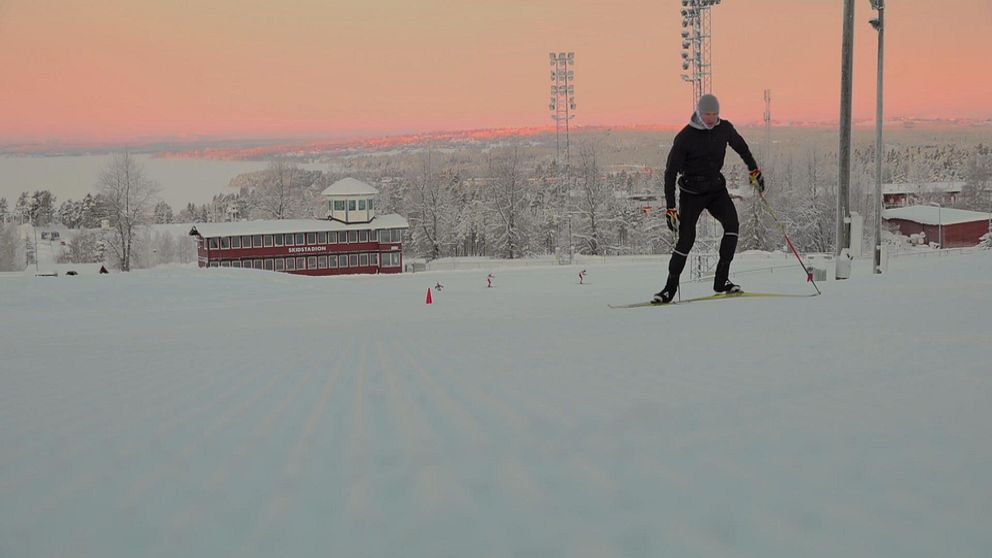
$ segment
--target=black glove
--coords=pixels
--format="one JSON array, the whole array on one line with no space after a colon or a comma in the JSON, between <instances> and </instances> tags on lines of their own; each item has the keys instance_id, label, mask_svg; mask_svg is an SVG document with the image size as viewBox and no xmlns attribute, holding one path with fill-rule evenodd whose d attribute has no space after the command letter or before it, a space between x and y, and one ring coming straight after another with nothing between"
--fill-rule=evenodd
<instances>
[{"instance_id":1,"label":"black glove","mask_svg":"<svg viewBox=\"0 0 992 558\"><path fill-rule=\"evenodd\" d=\"M669 230L673 231L677 231L679 226L679 219L678 210L675 208L670 208L666 210L665 216Z\"/></svg>"},{"instance_id":2,"label":"black glove","mask_svg":"<svg viewBox=\"0 0 992 558\"><path fill-rule=\"evenodd\" d=\"M765 184L762 172L757 168L749 172L749 180L751 185L756 188L759 193L764 193L765 189Z\"/></svg>"}]
</instances>

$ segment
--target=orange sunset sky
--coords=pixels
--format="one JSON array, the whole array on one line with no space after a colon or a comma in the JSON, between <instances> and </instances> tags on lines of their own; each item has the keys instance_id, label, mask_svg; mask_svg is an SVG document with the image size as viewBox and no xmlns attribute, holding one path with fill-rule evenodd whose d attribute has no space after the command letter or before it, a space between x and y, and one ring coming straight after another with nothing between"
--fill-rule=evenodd
<instances>
[{"instance_id":1,"label":"orange sunset sky","mask_svg":"<svg viewBox=\"0 0 992 558\"><path fill-rule=\"evenodd\" d=\"M577 125L681 124L688 117L691 90L680 79L680 0L484 0L186 0L0 0L0 143L51 141L113 142L149 138L339 137L349 135L548 125L549 50L575 51ZM721 99L724 116L739 123L761 120L763 90L773 90L773 117L777 122L838 120L842 0L726 0L713 10L714 91ZM888 0L886 14L886 116L892 117L992 118L992 0ZM874 114L876 35L867 22L874 14L867 0L856 0L854 118L871 119Z\"/></svg>"}]
</instances>

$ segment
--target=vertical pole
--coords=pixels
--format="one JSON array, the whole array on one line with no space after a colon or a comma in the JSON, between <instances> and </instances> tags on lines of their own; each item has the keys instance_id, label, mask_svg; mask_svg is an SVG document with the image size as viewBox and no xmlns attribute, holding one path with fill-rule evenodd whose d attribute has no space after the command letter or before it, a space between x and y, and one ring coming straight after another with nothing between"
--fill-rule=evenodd
<instances>
[{"instance_id":1,"label":"vertical pole","mask_svg":"<svg viewBox=\"0 0 992 558\"><path fill-rule=\"evenodd\" d=\"M878 25L877 30L878 36L877 71L876 125L876 161L875 221L874 247L873 264L873 274L881 274L881 212L883 200L882 193L882 163L884 154L883 141L883 78L884 32L884 4L878 2Z\"/></svg>"},{"instance_id":2,"label":"vertical pole","mask_svg":"<svg viewBox=\"0 0 992 558\"><path fill-rule=\"evenodd\" d=\"M842 46L841 90L839 157L839 176L837 214L837 231L835 247L835 255L839 256L842 250L850 247L850 230L849 197L852 116L853 50L854 0L844 0L844 11Z\"/></svg>"}]
</instances>

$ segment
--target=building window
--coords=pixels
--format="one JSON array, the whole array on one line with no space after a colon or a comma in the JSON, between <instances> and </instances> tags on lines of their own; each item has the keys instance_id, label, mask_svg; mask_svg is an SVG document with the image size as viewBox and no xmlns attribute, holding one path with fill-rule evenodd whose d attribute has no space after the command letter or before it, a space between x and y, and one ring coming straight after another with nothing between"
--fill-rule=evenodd
<instances>
[{"instance_id":1,"label":"building window","mask_svg":"<svg viewBox=\"0 0 992 558\"><path fill-rule=\"evenodd\" d=\"M271 259L265 259L264 262L264 269L267 270L272 271L274 263L273 259L269 258Z\"/></svg>"},{"instance_id":2,"label":"building window","mask_svg":"<svg viewBox=\"0 0 992 558\"><path fill-rule=\"evenodd\" d=\"M285 234L285 246L293 246L295 245L294 240L294 236L291 232L290 234Z\"/></svg>"},{"instance_id":3,"label":"building window","mask_svg":"<svg viewBox=\"0 0 992 558\"><path fill-rule=\"evenodd\" d=\"M230 248L230 238L228 237L223 237L219 240L221 240L221 249L225 249L225 250Z\"/></svg>"},{"instance_id":4,"label":"building window","mask_svg":"<svg viewBox=\"0 0 992 558\"><path fill-rule=\"evenodd\" d=\"M307 269L306 264L306 257L297 257L296 260L297 269L300 270L305 270Z\"/></svg>"},{"instance_id":5,"label":"building window","mask_svg":"<svg viewBox=\"0 0 992 558\"><path fill-rule=\"evenodd\" d=\"M317 237L316 233L307 233L307 244L312 245L316 244L317 238Z\"/></svg>"},{"instance_id":6,"label":"building window","mask_svg":"<svg viewBox=\"0 0 992 558\"><path fill-rule=\"evenodd\" d=\"M367 206L369 211L372 211L374 208L374 203L373 199L369 199L367 202Z\"/></svg>"},{"instance_id":7,"label":"building window","mask_svg":"<svg viewBox=\"0 0 992 558\"><path fill-rule=\"evenodd\" d=\"M357 231L355 230L350 230L352 231L348 231L348 242L353 243L357 242L358 238Z\"/></svg>"},{"instance_id":8,"label":"building window","mask_svg":"<svg viewBox=\"0 0 992 558\"><path fill-rule=\"evenodd\" d=\"M378 230L378 239L380 243L388 243L390 240L390 233L388 229Z\"/></svg>"},{"instance_id":9,"label":"building window","mask_svg":"<svg viewBox=\"0 0 992 558\"><path fill-rule=\"evenodd\" d=\"M327 269L327 256L318 256L318 260L317 265L318 269Z\"/></svg>"},{"instance_id":10,"label":"building window","mask_svg":"<svg viewBox=\"0 0 992 558\"><path fill-rule=\"evenodd\" d=\"M327 233L325 232L320 232L318 233L317 244L318 244L322 245L327 243Z\"/></svg>"},{"instance_id":11,"label":"building window","mask_svg":"<svg viewBox=\"0 0 992 558\"><path fill-rule=\"evenodd\" d=\"M305 243L305 237L304 233L297 233L296 235L295 242L296 240L296 245L303 246Z\"/></svg>"},{"instance_id":12,"label":"building window","mask_svg":"<svg viewBox=\"0 0 992 558\"><path fill-rule=\"evenodd\" d=\"M280 258L276 258L278 259L275 259L275 271L280 271L278 272L284 271L285 267L285 263L284 259Z\"/></svg>"},{"instance_id":13,"label":"building window","mask_svg":"<svg viewBox=\"0 0 992 558\"><path fill-rule=\"evenodd\" d=\"M245 248L251 248L252 246L252 237L250 236L242 236L242 247Z\"/></svg>"},{"instance_id":14,"label":"building window","mask_svg":"<svg viewBox=\"0 0 992 558\"><path fill-rule=\"evenodd\" d=\"M210 238L209 239L209 244L208 242L209 249L217 249L218 247L218 239L214 237Z\"/></svg>"},{"instance_id":15,"label":"building window","mask_svg":"<svg viewBox=\"0 0 992 558\"><path fill-rule=\"evenodd\" d=\"M295 271L295 259L293 258L286 258L285 261L286 270L289 271Z\"/></svg>"},{"instance_id":16,"label":"building window","mask_svg":"<svg viewBox=\"0 0 992 558\"><path fill-rule=\"evenodd\" d=\"M372 253L371 256L371 265L376 266L380 265L379 264L379 254L377 253Z\"/></svg>"},{"instance_id":17,"label":"building window","mask_svg":"<svg viewBox=\"0 0 992 558\"><path fill-rule=\"evenodd\" d=\"M274 246L278 247L283 246L283 238L284 238L282 234L275 234L273 238L274 242Z\"/></svg>"},{"instance_id":18,"label":"building window","mask_svg":"<svg viewBox=\"0 0 992 558\"><path fill-rule=\"evenodd\" d=\"M343 254L338 257L338 266L341 268L347 268L348 266L348 255L344 254Z\"/></svg>"},{"instance_id":19,"label":"building window","mask_svg":"<svg viewBox=\"0 0 992 558\"><path fill-rule=\"evenodd\" d=\"M356 201L354 200L348 200L348 210L351 211L355 211L356 209Z\"/></svg>"},{"instance_id":20,"label":"building window","mask_svg":"<svg viewBox=\"0 0 992 558\"><path fill-rule=\"evenodd\" d=\"M241 248L241 237L239 236L234 236L236 237L231 237L231 248L233 249L237 249Z\"/></svg>"},{"instance_id":21,"label":"building window","mask_svg":"<svg viewBox=\"0 0 992 558\"><path fill-rule=\"evenodd\" d=\"M242 266L241 260L235 260L233 261L232 262L232 267L235 268L241 268Z\"/></svg>"},{"instance_id":22,"label":"building window","mask_svg":"<svg viewBox=\"0 0 992 558\"><path fill-rule=\"evenodd\" d=\"M367 210L366 209L366 201L367 200L363 199L358 201L358 210L363 211Z\"/></svg>"},{"instance_id":23,"label":"building window","mask_svg":"<svg viewBox=\"0 0 992 558\"><path fill-rule=\"evenodd\" d=\"M368 231L366 230L361 230L363 231L359 231L359 242L367 242L368 240Z\"/></svg>"},{"instance_id":24,"label":"building window","mask_svg":"<svg viewBox=\"0 0 992 558\"><path fill-rule=\"evenodd\" d=\"M215 268L219 267L219 262L215 261L211 261L209 264L209 267Z\"/></svg>"},{"instance_id":25,"label":"building window","mask_svg":"<svg viewBox=\"0 0 992 558\"><path fill-rule=\"evenodd\" d=\"M337 211L344 211L345 209L345 202L342 200L336 200L332 203L334 203L334 210Z\"/></svg>"},{"instance_id":26,"label":"building window","mask_svg":"<svg viewBox=\"0 0 992 558\"><path fill-rule=\"evenodd\" d=\"M329 269L333 269L337 268L338 264L338 260L336 255L331 255L329 256L328 257L328 267Z\"/></svg>"},{"instance_id":27,"label":"building window","mask_svg":"<svg viewBox=\"0 0 992 558\"><path fill-rule=\"evenodd\" d=\"M265 235L264 238L264 247L272 247L273 243L272 235Z\"/></svg>"},{"instance_id":28,"label":"building window","mask_svg":"<svg viewBox=\"0 0 992 558\"><path fill-rule=\"evenodd\" d=\"M373 243L378 241L378 232L377 230L374 230L370 231L370 239Z\"/></svg>"},{"instance_id":29,"label":"building window","mask_svg":"<svg viewBox=\"0 0 992 558\"><path fill-rule=\"evenodd\" d=\"M221 261L221 267L224 268L228 268L231 266L231 262L226 260L225 261Z\"/></svg>"},{"instance_id":30,"label":"building window","mask_svg":"<svg viewBox=\"0 0 992 558\"><path fill-rule=\"evenodd\" d=\"M367 267L369 264L369 258L367 253L363 253L361 254L360 255L360 261L359 265L362 267Z\"/></svg>"},{"instance_id":31,"label":"building window","mask_svg":"<svg viewBox=\"0 0 992 558\"><path fill-rule=\"evenodd\" d=\"M263 236L261 235L254 235L253 238L253 247L257 248L263 246Z\"/></svg>"},{"instance_id":32,"label":"building window","mask_svg":"<svg viewBox=\"0 0 992 558\"><path fill-rule=\"evenodd\" d=\"M353 254L349 255L349 266L352 267L357 267L358 265L359 258L357 254Z\"/></svg>"},{"instance_id":33,"label":"building window","mask_svg":"<svg viewBox=\"0 0 992 558\"><path fill-rule=\"evenodd\" d=\"M253 260L253 268L256 269L262 269L263 264L262 263L262 259L257 259Z\"/></svg>"},{"instance_id":34,"label":"building window","mask_svg":"<svg viewBox=\"0 0 992 558\"><path fill-rule=\"evenodd\" d=\"M327 235L327 243L329 244L333 244L337 242L337 233L335 232L328 232Z\"/></svg>"},{"instance_id":35,"label":"building window","mask_svg":"<svg viewBox=\"0 0 992 558\"><path fill-rule=\"evenodd\" d=\"M307 259L307 267L312 270L317 268L317 257L315 256L309 256Z\"/></svg>"},{"instance_id":36,"label":"building window","mask_svg":"<svg viewBox=\"0 0 992 558\"><path fill-rule=\"evenodd\" d=\"M390 253L382 253L382 267L395 267L400 265L400 252L392 252Z\"/></svg>"}]
</instances>

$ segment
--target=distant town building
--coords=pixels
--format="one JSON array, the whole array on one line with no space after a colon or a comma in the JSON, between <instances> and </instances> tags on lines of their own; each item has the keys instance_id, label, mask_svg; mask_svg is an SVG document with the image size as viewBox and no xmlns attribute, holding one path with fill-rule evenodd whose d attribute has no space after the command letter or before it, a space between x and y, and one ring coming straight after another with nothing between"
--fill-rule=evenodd
<instances>
[{"instance_id":1,"label":"distant town building","mask_svg":"<svg viewBox=\"0 0 992 558\"><path fill-rule=\"evenodd\" d=\"M937 243L943 248L968 247L977 245L984 234L990 232L992 224L989 213L978 212L925 205L918 205L899 208L885 209L882 213L883 220L898 226L900 234L907 236L923 233L928 242Z\"/></svg>"},{"instance_id":2,"label":"distant town building","mask_svg":"<svg viewBox=\"0 0 992 558\"><path fill-rule=\"evenodd\" d=\"M902 207L929 202L937 202L943 205L952 205L956 203L965 185L964 181L946 181L942 182L910 183L882 183L883 206L888 208L893 207Z\"/></svg>"}]
</instances>

